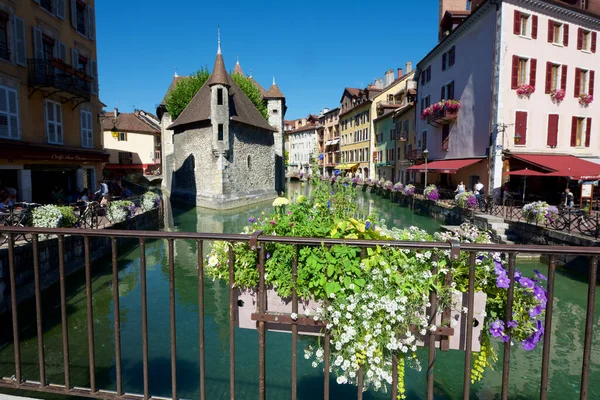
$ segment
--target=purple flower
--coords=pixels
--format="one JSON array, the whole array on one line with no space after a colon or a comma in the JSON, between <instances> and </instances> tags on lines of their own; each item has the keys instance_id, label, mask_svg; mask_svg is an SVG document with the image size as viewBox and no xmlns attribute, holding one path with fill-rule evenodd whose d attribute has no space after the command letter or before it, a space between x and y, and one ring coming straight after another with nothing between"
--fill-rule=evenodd
<instances>
[{"instance_id":1,"label":"purple flower","mask_svg":"<svg viewBox=\"0 0 600 400\"><path fill-rule=\"evenodd\" d=\"M272 225L276 225L276 221L275 220L271 220L270 223Z\"/></svg>"},{"instance_id":2,"label":"purple flower","mask_svg":"<svg viewBox=\"0 0 600 400\"><path fill-rule=\"evenodd\" d=\"M519 282L524 288L530 288L530 289L534 287L534 281L528 278L521 278Z\"/></svg>"},{"instance_id":3,"label":"purple flower","mask_svg":"<svg viewBox=\"0 0 600 400\"><path fill-rule=\"evenodd\" d=\"M538 286L534 286L534 297L538 300L543 303L546 303L547 299L546 292L543 288Z\"/></svg>"},{"instance_id":4,"label":"purple flower","mask_svg":"<svg viewBox=\"0 0 600 400\"><path fill-rule=\"evenodd\" d=\"M545 281L547 280L547 278L537 270L535 268L534 271L536 275L537 278Z\"/></svg>"},{"instance_id":5,"label":"purple flower","mask_svg":"<svg viewBox=\"0 0 600 400\"><path fill-rule=\"evenodd\" d=\"M498 288L509 288L510 280L505 274L504 274L497 277L496 284Z\"/></svg>"},{"instance_id":6,"label":"purple flower","mask_svg":"<svg viewBox=\"0 0 600 400\"><path fill-rule=\"evenodd\" d=\"M517 327L518 324L517 321L512 320L507 323L507 327L509 328L513 328Z\"/></svg>"},{"instance_id":7,"label":"purple flower","mask_svg":"<svg viewBox=\"0 0 600 400\"><path fill-rule=\"evenodd\" d=\"M495 272L498 276L502 275L506 275L506 271L503 267L502 263L499 261L495 261Z\"/></svg>"},{"instance_id":8,"label":"purple flower","mask_svg":"<svg viewBox=\"0 0 600 400\"><path fill-rule=\"evenodd\" d=\"M522 274L516 269L515 268L514 276L515 282L520 282L521 278L522 278Z\"/></svg>"},{"instance_id":9,"label":"purple flower","mask_svg":"<svg viewBox=\"0 0 600 400\"><path fill-rule=\"evenodd\" d=\"M493 336L497 338L502 336L504 332L504 322L500 320L495 320L491 325L490 332Z\"/></svg>"},{"instance_id":10,"label":"purple flower","mask_svg":"<svg viewBox=\"0 0 600 400\"><path fill-rule=\"evenodd\" d=\"M319 154L319 158L318 156L319 160L323 160L324 159L324 155L323 154Z\"/></svg>"},{"instance_id":11,"label":"purple flower","mask_svg":"<svg viewBox=\"0 0 600 400\"><path fill-rule=\"evenodd\" d=\"M287 214L290 215L293 213L291 211L287 211Z\"/></svg>"},{"instance_id":12,"label":"purple flower","mask_svg":"<svg viewBox=\"0 0 600 400\"><path fill-rule=\"evenodd\" d=\"M534 349L536 345L541 339L544 333L544 328L541 321L537 319L536 324L536 331L529 337L522 342L522 346L525 350L529 351Z\"/></svg>"},{"instance_id":13,"label":"purple flower","mask_svg":"<svg viewBox=\"0 0 600 400\"><path fill-rule=\"evenodd\" d=\"M533 350L535 347L535 343L534 343L532 338L530 337L529 337L522 342L522 346L524 350L529 351Z\"/></svg>"},{"instance_id":14,"label":"purple flower","mask_svg":"<svg viewBox=\"0 0 600 400\"><path fill-rule=\"evenodd\" d=\"M367 221L365 225L366 230L369 230L371 225L371 222L369 221Z\"/></svg>"},{"instance_id":15,"label":"purple flower","mask_svg":"<svg viewBox=\"0 0 600 400\"><path fill-rule=\"evenodd\" d=\"M509 342L510 339L508 335L502 335L501 340L506 343Z\"/></svg>"},{"instance_id":16,"label":"purple flower","mask_svg":"<svg viewBox=\"0 0 600 400\"><path fill-rule=\"evenodd\" d=\"M267 252L266 255L266 259L269 259L271 256L269 252Z\"/></svg>"},{"instance_id":17,"label":"purple flower","mask_svg":"<svg viewBox=\"0 0 600 400\"><path fill-rule=\"evenodd\" d=\"M248 222L253 223L257 222L257 218L253 217L249 217L251 218L248 218Z\"/></svg>"},{"instance_id":18,"label":"purple flower","mask_svg":"<svg viewBox=\"0 0 600 400\"><path fill-rule=\"evenodd\" d=\"M540 305L538 305L534 308L529 309L529 316L532 318L534 318L541 314L543 311L543 307Z\"/></svg>"},{"instance_id":19,"label":"purple flower","mask_svg":"<svg viewBox=\"0 0 600 400\"><path fill-rule=\"evenodd\" d=\"M327 206L329 209L331 206L331 201L328 201Z\"/></svg>"}]
</instances>

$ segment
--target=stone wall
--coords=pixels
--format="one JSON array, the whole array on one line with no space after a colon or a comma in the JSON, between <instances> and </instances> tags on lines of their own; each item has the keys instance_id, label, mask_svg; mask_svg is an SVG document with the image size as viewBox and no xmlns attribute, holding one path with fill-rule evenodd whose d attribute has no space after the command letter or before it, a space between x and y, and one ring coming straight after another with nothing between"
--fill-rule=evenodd
<instances>
[{"instance_id":1,"label":"stone wall","mask_svg":"<svg viewBox=\"0 0 600 400\"><path fill-rule=\"evenodd\" d=\"M171 194L173 198L189 204L216 209L228 209L250 204L276 197L275 186L275 155L273 145L273 134L264 130L232 122L230 126L229 146L230 150L225 160L212 153L212 131L210 126L202 125L176 134L174 138L175 148L172 181Z\"/></svg>"},{"instance_id":2,"label":"stone wall","mask_svg":"<svg viewBox=\"0 0 600 400\"><path fill-rule=\"evenodd\" d=\"M32 242L16 246L14 250L17 292L19 302L34 296L34 279ZM59 281L58 244L57 237L39 241L40 282L42 290ZM70 274L84 267L84 241L82 236L64 236L64 258L66 275ZM129 220L113 225L110 229L129 230L158 230L162 219L160 208L137 215ZM10 310L10 285L8 249L4 246L0 251L0 314ZM111 240L109 236L90 237L90 259L92 270L95 262L111 255ZM118 239L119 247L137 244L137 239Z\"/></svg>"}]
</instances>

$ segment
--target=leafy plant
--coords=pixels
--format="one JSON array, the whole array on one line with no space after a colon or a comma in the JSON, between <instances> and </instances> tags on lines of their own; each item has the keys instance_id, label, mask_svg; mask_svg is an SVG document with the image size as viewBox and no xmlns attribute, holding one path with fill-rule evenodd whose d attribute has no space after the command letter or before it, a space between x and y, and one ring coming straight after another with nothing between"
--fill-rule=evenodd
<instances>
[{"instance_id":1,"label":"leafy plant","mask_svg":"<svg viewBox=\"0 0 600 400\"><path fill-rule=\"evenodd\" d=\"M45 228L56 228L60 227L63 218L63 214L58 206L52 205L45 205L35 208L32 212L32 223L34 227Z\"/></svg>"},{"instance_id":2,"label":"leafy plant","mask_svg":"<svg viewBox=\"0 0 600 400\"><path fill-rule=\"evenodd\" d=\"M77 218L74 211L72 207L66 206L60 206L58 208L62 216L61 222L60 223L60 227L68 228L73 227L74 227L77 221Z\"/></svg>"},{"instance_id":3,"label":"leafy plant","mask_svg":"<svg viewBox=\"0 0 600 400\"><path fill-rule=\"evenodd\" d=\"M118 200L110 203L108 207L107 214L108 219L113 223L118 223L124 221L129 218L133 217L135 214L135 205L132 201L126 200Z\"/></svg>"},{"instance_id":4,"label":"leafy plant","mask_svg":"<svg viewBox=\"0 0 600 400\"><path fill-rule=\"evenodd\" d=\"M141 207L144 212L149 211L157 207L160 203L160 197L157 193L150 191L148 191L142 196Z\"/></svg>"},{"instance_id":5,"label":"leafy plant","mask_svg":"<svg viewBox=\"0 0 600 400\"><path fill-rule=\"evenodd\" d=\"M263 101L261 93L257 86L247 77L243 76L239 74L230 75L235 82L246 95L255 106L264 118L268 121L268 111L266 106Z\"/></svg>"}]
</instances>

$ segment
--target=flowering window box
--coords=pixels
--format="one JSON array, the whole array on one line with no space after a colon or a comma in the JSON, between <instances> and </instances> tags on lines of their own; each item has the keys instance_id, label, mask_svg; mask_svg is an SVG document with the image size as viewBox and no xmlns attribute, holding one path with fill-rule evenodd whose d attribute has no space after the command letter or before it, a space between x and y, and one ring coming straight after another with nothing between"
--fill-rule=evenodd
<instances>
[{"instance_id":1,"label":"flowering window box","mask_svg":"<svg viewBox=\"0 0 600 400\"><path fill-rule=\"evenodd\" d=\"M432 123L441 124L447 124L457 119L459 109L461 105L460 101L452 100L446 100L434 104L428 107L423 111L420 118L426 120L428 124Z\"/></svg>"},{"instance_id":2,"label":"flowering window box","mask_svg":"<svg viewBox=\"0 0 600 400\"><path fill-rule=\"evenodd\" d=\"M325 324L315 316L322 303L312 300L298 302L298 316L293 316L292 311L292 298L281 298L274 289L268 288L266 295L266 313L274 315L288 316L296 317L299 335L323 336ZM441 347L441 340L448 340L449 350L466 350L466 307L468 303L468 295L464 293L453 294L453 301L454 307L450 310L449 321L442 321L443 315L438 311L434 320L434 324L439 327L453 328L452 334L447 336L433 336L437 348ZM252 315L257 313L257 292L253 290L237 290L237 301L234 307L237 326L243 329L257 329L257 319ZM472 351L477 352L481 350L480 335L484 326L485 310L487 295L482 292L476 292L474 298L474 308L473 312L474 318ZM282 322L266 322L266 329L275 332L291 333L291 324L288 323L289 319L282 318ZM428 336L416 333L416 346L425 346L428 342Z\"/></svg>"}]
</instances>

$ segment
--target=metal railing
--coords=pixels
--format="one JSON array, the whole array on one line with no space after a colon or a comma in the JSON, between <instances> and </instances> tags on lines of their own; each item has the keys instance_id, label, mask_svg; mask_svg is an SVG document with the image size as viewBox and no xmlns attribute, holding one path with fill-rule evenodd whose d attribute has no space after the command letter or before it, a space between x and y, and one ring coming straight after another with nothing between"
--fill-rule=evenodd
<instances>
[{"instance_id":1,"label":"metal railing","mask_svg":"<svg viewBox=\"0 0 600 400\"><path fill-rule=\"evenodd\" d=\"M50 60L46 59L28 59L28 83L30 86L47 87L52 87L81 98L89 100L91 91L90 84L84 75L81 77L77 76L72 67L57 59Z\"/></svg>"},{"instance_id":2,"label":"metal railing","mask_svg":"<svg viewBox=\"0 0 600 400\"><path fill-rule=\"evenodd\" d=\"M345 245L360 248L363 256L367 249L377 246L387 246L412 250L450 250L450 262L457 262L465 251L469 256L469 280L466 345L462 386L464 399L469 400L471 386L470 371L471 367L474 317L473 313L476 257L478 252L503 252L508 260L508 276L514 276L516 255L532 253L548 255L547 284L547 305L544 328L540 383L540 400L548 399L549 370L555 285L556 256L568 255L579 256L583 253L589 256L589 274L584 344L579 399L587 399L590 380L592 342L594 323L595 291L600 248L559 246L483 244L386 241L262 236L260 231L251 235L229 234L105 230L101 232L92 230L0 228L10 238L8 247L12 332L14 347L14 376L0 379L0 387L106 399L151 399L149 388L148 302L146 268L146 240L166 240L169 284L171 399L178 399L176 324L175 261L174 242L184 240L195 241L197 245L198 288L199 372L200 399L206 400L205 317L204 255L203 242L216 240L229 242L228 296L229 300L229 399L236 399L236 364L235 309L236 297L234 285L235 254L232 247L234 243L247 242L250 249L258 254L256 267L259 272L257 313L253 314L258 326L258 399L264 399L266 391L266 322L277 321L291 326L291 375L290 380L291 398L296 400L297 382L297 360L298 324L314 324L311 318L294 319L288 314L269 315L265 310L265 243L293 245L295 253L290 267L292 274L292 296L293 312L297 313L298 297L295 289L299 247ZM138 239L140 248L141 320L141 338L143 361L143 395L124 394L121 349L118 261L118 242L120 238ZM99 388L96 383L94 321L92 294L92 270L90 262L90 237L107 236L111 239L114 342L116 390L110 391ZM89 367L89 388L73 387L70 378L70 353L67 318L64 235L83 236ZM40 279L39 235L58 236L58 256L64 376L64 385L47 382L42 319ZM15 251L14 234L32 234L32 242L39 369L38 380L27 379L23 374L20 349L20 333L14 256ZM503 344L501 399L508 400L511 345L510 340ZM324 330L324 357L323 394L325 399L330 399L330 334ZM427 399L434 399L435 340L428 340ZM510 279L505 317L511 320L515 279ZM358 376L357 399L363 399L362 368ZM390 399L396 399L398 375L394 373ZM393 356L393 370L397 371L398 356ZM431 292L430 303L436 304L436 293ZM430 339L445 333L429 332ZM431 306L428 312L431 318L435 312ZM111 346L108 340L102 346Z\"/></svg>"}]
</instances>

